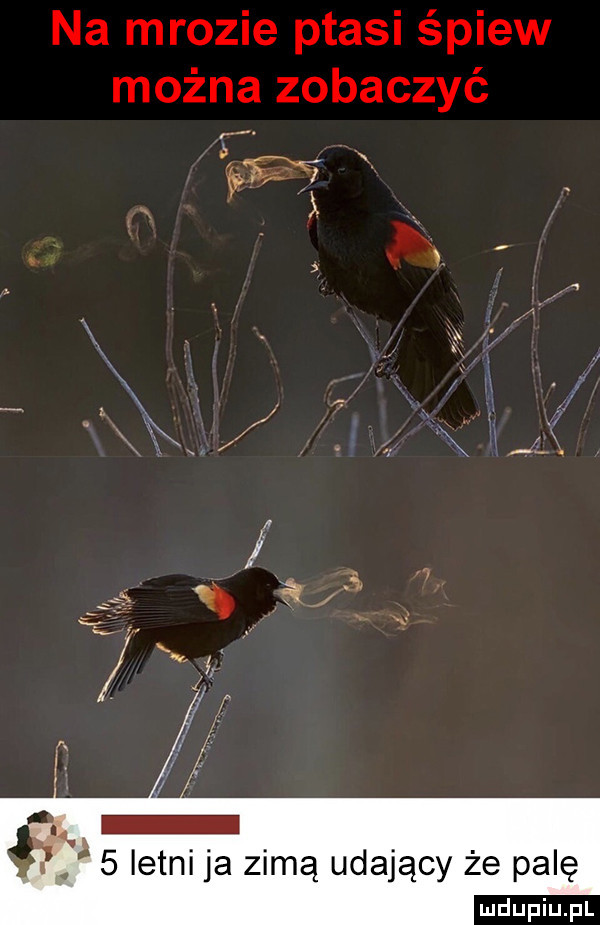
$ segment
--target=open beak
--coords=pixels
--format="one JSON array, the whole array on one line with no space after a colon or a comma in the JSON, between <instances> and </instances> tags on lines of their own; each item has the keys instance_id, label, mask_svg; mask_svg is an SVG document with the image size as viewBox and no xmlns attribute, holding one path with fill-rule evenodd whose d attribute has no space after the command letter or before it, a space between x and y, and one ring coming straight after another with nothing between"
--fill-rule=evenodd
<instances>
[{"instance_id":1,"label":"open beak","mask_svg":"<svg viewBox=\"0 0 600 925\"><path fill-rule=\"evenodd\" d=\"M302 193L317 189L327 188L329 184L330 175L326 168L324 160L307 161L301 162L306 166L317 169L317 173L311 182L299 191L298 196Z\"/></svg>"},{"instance_id":2,"label":"open beak","mask_svg":"<svg viewBox=\"0 0 600 925\"><path fill-rule=\"evenodd\" d=\"M279 602L292 609L288 601L282 596L278 592L279 589L286 590L293 590L293 587L283 582L280 582L277 589L273 592L273 597Z\"/></svg>"}]
</instances>

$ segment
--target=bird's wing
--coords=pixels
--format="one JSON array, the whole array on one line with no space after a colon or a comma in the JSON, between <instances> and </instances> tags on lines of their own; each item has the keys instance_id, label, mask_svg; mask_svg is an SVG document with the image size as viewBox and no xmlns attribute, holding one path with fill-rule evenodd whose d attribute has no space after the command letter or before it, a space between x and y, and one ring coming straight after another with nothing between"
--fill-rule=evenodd
<instances>
[{"instance_id":1,"label":"bird's wing","mask_svg":"<svg viewBox=\"0 0 600 925\"><path fill-rule=\"evenodd\" d=\"M408 302L417 295L441 262L441 257L431 238L422 225L410 214L394 213L387 216L388 232L385 248L386 258L394 270ZM413 310L412 325L416 326L421 318L435 339L443 345L450 345L457 358L462 355L462 331L464 316L457 289L450 271L445 266L423 295Z\"/></svg>"},{"instance_id":2,"label":"bird's wing","mask_svg":"<svg viewBox=\"0 0 600 925\"><path fill-rule=\"evenodd\" d=\"M124 629L148 629L170 625L213 622L226 619L231 616L237 604L235 598L215 582L186 575L167 575L145 580L136 586L123 591L80 618L79 622L91 626L94 632L104 634L118 632Z\"/></svg>"},{"instance_id":3,"label":"bird's wing","mask_svg":"<svg viewBox=\"0 0 600 925\"><path fill-rule=\"evenodd\" d=\"M314 248L318 250L317 216L316 211L310 212L307 222L307 228L311 242Z\"/></svg>"}]
</instances>

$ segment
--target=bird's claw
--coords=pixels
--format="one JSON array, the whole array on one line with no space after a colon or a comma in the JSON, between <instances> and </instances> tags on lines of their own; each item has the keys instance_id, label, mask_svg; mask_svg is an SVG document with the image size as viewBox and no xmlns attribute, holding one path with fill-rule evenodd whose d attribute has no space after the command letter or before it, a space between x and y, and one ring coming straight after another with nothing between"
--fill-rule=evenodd
<instances>
[{"instance_id":1,"label":"bird's claw","mask_svg":"<svg viewBox=\"0 0 600 925\"><path fill-rule=\"evenodd\" d=\"M220 671L222 667L224 659L224 653L221 649L219 651L210 656L209 664L212 669L214 665L214 672Z\"/></svg>"},{"instance_id":2,"label":"bird's claw","mask_svg":"<svg viewBox=\"0 0 600 925\"><path fill-rule=\"evenodd\" d=\"M390 379L397 371L396 367L397 365L397 352L395 351L390 354L381 357L374 370L375 374L378 378L383 378Z\"/></svg>"},{"instance_id":3,"label":"bird's claw","mask_svg":"<svg viewBox=\"0 0 600 925\"><path fill-rule=\"evenodd\" d=\"M209 691L212 687L215 680L206 673L207 672L201 671L202 676L192 688L192 692L199 692L204 685Z\"/></svg>"}]
</instances>

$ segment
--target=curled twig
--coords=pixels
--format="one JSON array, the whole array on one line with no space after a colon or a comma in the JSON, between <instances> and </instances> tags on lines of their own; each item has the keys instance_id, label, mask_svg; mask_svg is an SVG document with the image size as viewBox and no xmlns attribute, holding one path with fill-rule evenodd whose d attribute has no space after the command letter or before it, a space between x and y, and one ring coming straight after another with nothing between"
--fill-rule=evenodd
<instances>
[{"instance_id":1,"label":"curled twig","mask_svg":"<svg viewBox=\"0 0 600 925\"><path fill-rule=\"evenodd\" d=\"M323 399L326 409L321 419L307 439L298 456L303 457L314 451L317 441L327 427L341 410L347 406L348 400L340 398L338 399L333 399L333 391L341 383L353 380L357 378L361 378L361 385L363 385L368 375L361 372L345 376L332 379L326 387ZM357 391L356 388L351 395L355 395Z\"/></svg>"}]
</instances>

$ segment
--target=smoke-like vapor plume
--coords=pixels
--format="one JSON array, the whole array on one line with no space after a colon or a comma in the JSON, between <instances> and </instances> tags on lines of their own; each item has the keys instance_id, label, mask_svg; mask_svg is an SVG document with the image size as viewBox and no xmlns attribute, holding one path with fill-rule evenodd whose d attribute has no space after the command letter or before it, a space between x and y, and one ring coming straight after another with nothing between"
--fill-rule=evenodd
<instances>
[{"instance_id":1,"label":"smoke-like vapor plume","mask_svg":"<svg viewBox=\"0 0 600 925\"><path fill-rule=\"evenodd\" d=\"M370 627L389 637L397 635L412 626L424 623L433 624L437 623L443 610L452 607L445 592L445 580L435 577L430 567L422 568L410 576L402 592L392 594L394 598L370 593L365 601L363 582L355 570L343 567L331 570L301 582L291 578L286 579L286 584L292 587L286 593L287 602L302 609L319 610L341 596L335 607L309 615L313 617L327 617L340 620L356 628ZM309 617L308 613L299 615Z\"/></svg>"},{"instance_id":2,"label":"smoke-like vapor plume","mask_svg":"<svg viewBox=\"0 0 600 925\"><path fill-rule=\"evenodd\" d=\"M282 156L259 156L261 157L229 162L225 169L228 186L228 203L232 200L235 194L246 188L256 189L270 182L277 182L286 180L299 179L312 176L314 169L298 161L292 160Z\"/></svg>"}]
</instances>

